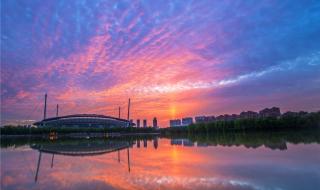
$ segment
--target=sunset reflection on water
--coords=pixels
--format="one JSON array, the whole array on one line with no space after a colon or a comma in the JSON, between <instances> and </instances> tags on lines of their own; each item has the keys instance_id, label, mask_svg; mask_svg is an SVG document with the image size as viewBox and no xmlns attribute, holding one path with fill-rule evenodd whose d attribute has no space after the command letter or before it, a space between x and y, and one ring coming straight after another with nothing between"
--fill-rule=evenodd
<instances>
[{"instance_id":1,"label":"sunset reflection on water","mask_svg":"<svg viewBox=\"0 0 320 190\"><path fill-rule=\"evenodd\" d=\"M37 179L35 180L40 151L27 145L16 147L1 148L1 185L3 189L313 189L320 186L319 178L320 174L319 157L320 145L315 143L307 144L296 144L286 143L286 149L276 148L272 149L265 146L260 146L256 148L248 148L242 145L238 146L209 146L205 143L195 142L185 139L169 139L156 137L148 140L131 140L128 148L124 148L118 151L94 155L87 155L75 156L56 154L52 157L53 153L42 152ZM88 146L95 146L96 141L87 140L81 145ZM73 145L77 142L72 142L69 147ZM46 145L42 145L43 150ZM49 143L48 147L53 146Z\"/></svg>"}]
</instances>

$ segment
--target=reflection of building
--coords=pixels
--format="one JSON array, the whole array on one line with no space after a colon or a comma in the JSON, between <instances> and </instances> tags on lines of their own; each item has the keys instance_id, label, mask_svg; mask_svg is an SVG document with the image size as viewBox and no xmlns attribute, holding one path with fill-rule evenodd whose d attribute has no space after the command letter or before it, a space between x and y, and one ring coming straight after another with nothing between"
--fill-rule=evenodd
<instances>
[{"instance_id":1,"label":"reflection of building","mask_svg":"<svg viewBox=\"0 0 320 190\"><path fill-rule=\"evenodd\" d=\"M273 150L277 150L275 149L282 150L287 150L287 145L285 141L281 141L283 142L278 142L274 143L270 142L266 144L264 144L264 146L269 148Z\"/></svg>"},{"instance_id":2,"label":"reflection of building","mask_svg":"<svg viewBox=\"0 0 320 190\"><path fill-rule=\"evenodd\" d=\"M187 118L182 118L182 126L188 126L192 124L193 122L193 118L191 117L185 117Z\"/></svg>"},{"instance_id":3,"label":"reflection of building","mask_svg":"<svg viewBox=\"0 0 320 190\"><path fill-rule=\"evenodd\" d=\"M138 138L137 143L137 148L140 148L140 140Z\"/></svg>"},{"instance_id":4,"label":"reflection of building","mask_svg":"<svg viewBox=\"0 0 320 190\"><path fill-rule=\"evenodd\" d=\"M147 148L147 139L143 139L144 148Z\"/></svg>"},{"instance_id":5,"label":"reflection of building","mask_svg":"<svg viewBox=\"0 0 320 190\"><path fill-rule=\"evenodd\" d=\"M157 119L158 118L154 117L153 122L153 128L157 128L158 127L157 123Z\"/></svg>"},{"instance_id":6,"label":"reflection of building","mask_svg":"<svg viewBox=\"0 0 320 190\"><path fill-rule=\"evenodd\" d=\"M194 143L188 139L183 139L183 145L186 146L194 146Z\"/></svg>"},{"instance_id":7,"label":"reflection of building","mask_svg":"<svg viewBox=\"0 0 320 190\"><path fill-rule=\"evenodd\" d=\"M140 128L140 119L137 119L137 127Z\"/></svg>"},{"instance_id":8,"label":"reflection of building","mask_svg":"<svg viewBox=\"0 0 320 190\"><path fill-rule=\"evenodd\" d=\"M153 140L153 144L155 149L159 148L158 147L158 137L154 137Z\"/></svg>"},{"instance_id":9,"label":"reflection of building","mask_svg":"<svg viewBox=\"0 0 320 190\"><path fill-rule=\"evenodd\" d=\"M181 120L180 119L176 119L174 120L170 120L170 127L180 127L181 125Z\"/></svg>"},{"instance_id":10,"label":"reflection of building","mask_svg":"<svg viewBox=\"0 0 320 190\"><path fill-rule=\"evenodd\" d=\"M194 143L188 139L171 139L171 145L177 145L190 146L194 146Z\"/></svg>"},{"instance_id":11,"label":"reflection of building","mask_svg":"<svg viewBox=\"0 0 320 190\"><path fill-rule=\"evenodd\" d=\"M209 145L207 143L199 142L197 142L197 147L207 147Z\"/></svg>"},{"instance_id":12,"label":"reflection of building","mask_svg":"<svg viewBox=\"0 0 320 190\"><path fill-rule=\"evenodd\" d=\"M145 118L143 121L143 127L146 128L147 126L147 120Z\"/></svg>"},{"instance_id":13,"label":"reflection of building","mask_svg":"<svg viewBox=\"0 0 320 190\"><path fill-rule=\"evenodd\" d=\"M183 140L181 139L171 139L171 145L182 145Z\"/></svg>"},{"instance_id":14,"label":"reflection of building","mask_svg":"<svg viewBox=\"0 0 320 190\"><path fill-rule=\"evenodd\" d=\"M266 108L260 111L259 112L260 117L266 118L268 117L272 117L276 118L280 116L281 115L280 110L278 107L271 107L273 108L268 109L270 108Z\"/></svg>"}]
</instances>

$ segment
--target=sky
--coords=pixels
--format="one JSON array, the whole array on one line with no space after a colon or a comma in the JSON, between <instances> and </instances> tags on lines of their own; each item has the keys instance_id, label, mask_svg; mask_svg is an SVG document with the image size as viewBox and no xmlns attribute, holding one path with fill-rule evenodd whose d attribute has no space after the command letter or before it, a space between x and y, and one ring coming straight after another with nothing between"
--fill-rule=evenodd
<instances>
[{"instance_id":1,"label":"sky","mask_svg":"<svg viewBox=\"0 0 320 190\"><path fill-rule=\"evenodd\" d=\"M83 113L92 113L118 116L118 107L121 107L121 117L127 118L127 98L131 98L131 119L148 119L149 126L153 117L157 117L161 127L168 126L169 120L189 116L237 113L248 110L258 111L266 107L279 106L282 112L289 111L320 111L320 1L285 0L281 1L236 1L185 0L181 1L126 1L82 0L69 1L65 0L2 0L1 5L1 124L25 120L40 120L43 116L44 93L48 93L48 117L55 116L56 103L60 106L60 115Z\"/></svg>"}]
</instances>

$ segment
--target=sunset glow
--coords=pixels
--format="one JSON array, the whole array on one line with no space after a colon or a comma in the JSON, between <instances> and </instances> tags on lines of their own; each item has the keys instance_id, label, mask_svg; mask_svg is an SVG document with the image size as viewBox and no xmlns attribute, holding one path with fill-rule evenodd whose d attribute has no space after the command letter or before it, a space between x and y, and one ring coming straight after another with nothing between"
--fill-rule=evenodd
<instances>
[{"instance_id":1,"label":"sunset glow","mask_svg":"<svg viewBox=\"0 0 320 190\"><path fill-rule=\"evenodd\" d=\"M89 0L65 1L58 0L38 1L9 0L1 2L1 122L6 123L19 120L38 120L42 119L44 93L48 93L48 117L55 116L55 105L59 103L61 115L81 113L93 113L117 116L120 105L122 118L127 118L127 102L130 97L132 104L131 119L147 119L150 126L153 117L157 117L161 127L167 127L170 119L200 115L215 115L227 113L238 113L245 110L252 110L256 111L265 107L278 106L284 111L288 110L297 111L316 111L320 109L320 2L307 3L303 1L260 1L253 4L249 1L118 1Z\"/></svg>"}]
</instances>

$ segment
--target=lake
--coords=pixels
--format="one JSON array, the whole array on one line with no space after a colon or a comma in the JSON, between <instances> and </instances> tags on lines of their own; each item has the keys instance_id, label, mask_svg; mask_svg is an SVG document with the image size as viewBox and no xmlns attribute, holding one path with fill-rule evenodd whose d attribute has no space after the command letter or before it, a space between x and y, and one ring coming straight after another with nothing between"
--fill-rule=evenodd
<instances>
[{"instance_id":1,"label":"lake","mask_svg":"<svg viewBox=\"0 0 320 190\"><path fill-rule=\"evenodd\" d=\"M274 134L228 134L193 136L176 135L176 136L119 137L100 139L58 139L54 140L10 139L1 139L1 189L129 189L218 189L287 190L303 189L308 190L320 189L320 153L319 134L305 134L301 133L289 134Z\"/></svg>"}]
</instances>

